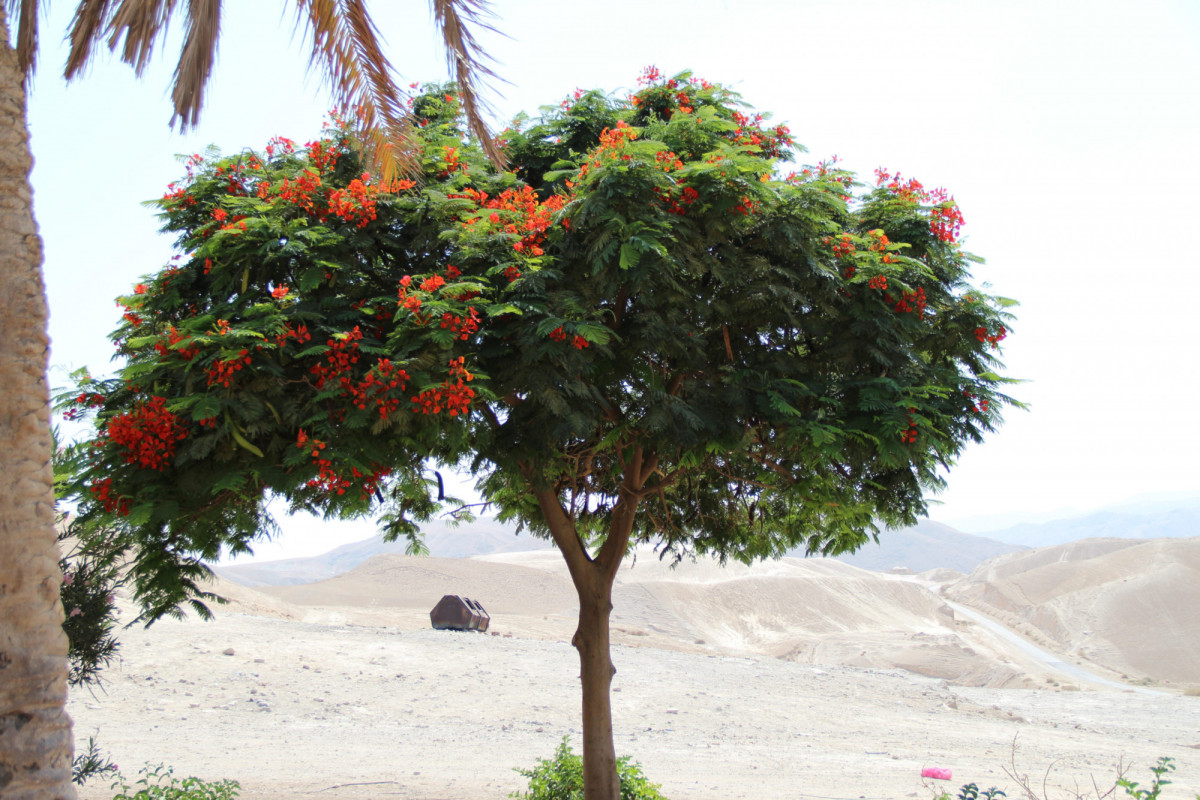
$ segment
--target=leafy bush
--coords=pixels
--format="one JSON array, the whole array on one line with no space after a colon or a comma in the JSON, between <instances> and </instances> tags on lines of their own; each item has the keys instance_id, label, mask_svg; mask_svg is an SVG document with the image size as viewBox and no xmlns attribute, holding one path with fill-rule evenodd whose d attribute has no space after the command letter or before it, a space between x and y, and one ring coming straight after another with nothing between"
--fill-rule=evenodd
<instances>
[{"instance_id":1,"label":"leafy bush","mask_svg":"<svg viewBox=\"0 0 1200 800\"><path fill-rule=\"evenodd\" d=\"M518 773L529 779L529 790L524 793L515 793L509 796L526 800L581 800L584 796L583 764L581 756L574 753L568 745L567 737L563 737L552 760L538 759L538 766L531 770L516 769ZM617 758L617 769L621 787L620 800L667 800L660 792L660 786L649 781L643 774L639 765L631 762L628 756Z\"/></svg>"},{"instance_id":2,"label":"leafy bush","mask_svg":"<svg viewBox=\"0 0 1200 800\"><path fill-rule=\"evenodd\" d=\"M161 765L143 767L140 771L140 779L131 787L120 774L112 787L120 790L111 800L235 800L239 795L240 786L236 781L224 780L217 782L207 782L195 777L190 777L180 780L174 777L172 768Z\"/></svg>"}]
</instances>

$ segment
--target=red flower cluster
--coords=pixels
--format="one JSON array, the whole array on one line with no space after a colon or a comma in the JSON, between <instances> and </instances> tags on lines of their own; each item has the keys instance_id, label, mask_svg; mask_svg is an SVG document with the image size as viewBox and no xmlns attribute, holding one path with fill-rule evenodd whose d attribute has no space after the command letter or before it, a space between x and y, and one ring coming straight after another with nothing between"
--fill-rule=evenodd
<instances>
[{"instance_id":1,"label":"red flower cluster","mask_svg":"<svg viewBox=\"0 0 1200 800\"><path fill-rule=\"evenodd\" d=\"M449 328L451 332L458 334L458 338L465 341L479 329L479 317L475 307L471 306L468 311L468 315L466 318L446 312L442 315L441 328Z\"/></svg>"},{"instance_id":2,"label":"red flower cluster","mask_svg":"<svg viewBox=\"0 0 1200 800\"><path fill-rule=\"evenodd\" d=\"M838 258L844 258L856 252L856 248L850 233L843 233L838 238L828 237L824 237L823 244L832 246L834 256Z\"/></svg>"},{"instance_id":3,"label":"red flower cluster","mask_svg":"<svg viewBox=\"0 0 1200 800\"><path fill-rule=\"evenodd\" d=\"M439 175L440 178L446 178L456 171L460 171L465 174L469 172L467 164L460 162L458 151L456 147L450 146L444 146L442 163L445 165L442 171Z\"/></svg>"},{"instance_id":4,"label":"red flower cluster","mask_svg":"<svg viewBox=\"0 0 1200 800\"><path fill-rule=\"evenodd\" d=\"M664 151L656 152L655 159L657 167L665 172L669 172L683 169L684 164L673 151Z\"/></svg>"},{"instance_id":5,"label":"red flower cluster","mask_svg":"<svg viewBox=\"0 0 1200 800\"><path fill-rule=\"evenodd\" d=\"M994 347L997 347L999 342L1006 338L1007 334L1007 330L1004 326L1000 326L995 334L989 333L988 329L984 327L978 327L975 331L975 335L980 342L986 342L990 344Z\"/></svg>"},{"instance_id":6,"label":"red flower cluster","mask_svg":"<svg viewBox=\"0 0 1200 800\"><path fill-rule=\"evenodd\" d=\"M103 405L105 400L104 396L96 393L90 393L84 392L77 396L72 403L74 407L67 410L63 413L64 419L71 420L80 419L85 412L79 407L98 407Z\"/></svg>"},{"instance_id":7,"label":"red flower cluster","mask_svg":"<svg viewBox=\"0 0 1200 800\"><path fill-rule=\"evenodd\" d=\"M352 485L350 481L340 475L333 468L332 461L322 457L321 451L327 447L326 443L316 439L310 439L302 429L298 432L297 447L303 449L311 447L311 456L318 469L318 477L310 480L306 485L311 488L318 488L329 494L342 495Z\"/></svg>"},{"instance_id":8,"label":"red flower cluster","mask_svg":"<svg viewBox=\"0 0 1200 800\"><path fill-rule=\"evenodd\" d=\"M289 323L285 323L283 332L272 339L273 343L278 347L283 348L289 339L295 339L298 344L303 344L311 340L311 336L306 325L302 324L294 327Z\"/></svg>"},{"instance_id":9,"label":"red flower cluster","mask_svg":"<svg viewBox=\"0 0 1200 800\"><path fill-rule=\"evenodd\" d=\"M642 73L637 79L638 85L650 85L660 80L664 76L657 67L651 65L644 68Z\"/></svg>"},{"instance_id":10,"label":"red flower cluster","mask_svg":"<svg viewBox=\"0 0 1200 800\"><path fill-rule=\"evenodd\" d=\"M274 157L276 151L283 153L293 153L296 148L295 142L284 137L277 136L269 140L266 148L268 157Z\"/></svg>"},{"instance_id":11,"label":"red flower cluster","mask_svg":"<svg viewBox=\"0 0 1200 800\"><path fill-rule=\"evenodd\" d=\"M621 120L614 129L606 128L601 132L599 140L599 147L594 150L591 159L582 165L578 174L578 179L582 180L594 169L598 169L606 162L621 160L630 160L630 156L621 153L627 143L634 140L638 137L638 133L628 125L625 121Z\"/></svg>"},{"instance_id":12,"label":"red flower cluster","mask_svg":"<svg viewBox=\"0 0 1200 800\"><path fill-rule=\"evenodd\" d=\"M549 334L550 339L557 342L565 342L568 337L562 327L558 327ZM577 349L581 350L589 347L589 342L583 337L575 334L572 338L572 345Z\"/></svg>"},{"instance_id":13,"label":"red flower cluster","mask_svg":"<svg viewBox=\"0 0 1200 800\"><path fill-rule=\"evenodd\" d=\"M400 407L400 399L391 393L404 393L409 376L405 370L397 368L389 359L382 359L375 366L358 384L345 378L341 378L344 397L348 397L355 407L365 410L370 404L374 404L381 418L384 419Z\"/></svg>"},{"instance_id":14,"label":"red flower cluster","mask_svg":"<svg viewBox=\"0 0 1200 800\"><path fill-rule=\"evenodd\" d=\"M869 248L871 251L882 253L882 262L886 264L889 263L895 263L896 259L888 252L886 252L891 243L888 237L884 234L882 230L877 229L868 232L868 236L873 240Z\"/></svg>"},{"instance_id":15,"label":"red flower cluster","mask_svg":"<svg viewBox=\"0 0 1200 800\"><path fill-rule=\"evenodd\" d=\"M380 193L378 187L367 183L370 177L368 173L363 173L362 178L351 181L347 189L337 189L329 193L328 200L329 212L347 222L352 222L361 229L377 218L376 196Z\"/></svg>"},{"instance_id":16,"label":"red flower cluster","mask_svg":"<svg viewBox=\"0 0 1200 800\"><path fill-rule=\"evenodd\" d=\"M939 188L927 191L917 179L904 180L899 173L894 175L880 167L875 172L878 186L883 188L904 202L914 205L926 204L934 206L929 210L931 231L940 241L953 244L957 242L964 218L953 197L945 189Z\"/></svg>"},{"instance_id":17,"label":"red flower cluster","mask_svg":"<svg viewBox=\"0 0 1200 800\"><path fill-rule=\"evenodd\" d=\"M200 347L195 347L174 349L174 345L178 344L184 340L184 335L173 326L170 326L164 341L160 340L155 343L155 350L161 356L165 356L171 353L177 354L185 360L190 360L198 354Z\"/></svg>"},{"instance_id":18,"label":"red flower cluster","mask_svg":"<svg viewBox=\"0 0 1200 800\"><path fill-rule=\"evenodd\" d=\"M125 463L135 463L144 468L162 470L174 455L175 445L187 436L186 429L175 414L165 408L165 398L153 397L147 402L139 405L130 411L116 416L108 421L105 431L108 439L126 450Z\"/></svg>"},{"instance_id":19,"label":"red flower cluster","mask_svg":"<svg viewBox=\"0 0 1200 800\"><path fill-rule=\"evenodd\" d=\"M978 403L974 402L975 394L968 390L964 390L963 394L971 401L971 408L974 413L987 413L990 404L988 398L981 398Z\"/></svg>"},{"instance_id":20,"label":"red flower cluster","mask_svg":"<svg viewBox=\"0 0 1200 800\"><path fill-rule=\"evenodd\" d=\"M445 410L451 417L466 413L476 392L465 384L473 379L473 375L465 369L463 356L449 361L449 375L445 383L440 387L426 390L412 399L416 412L433 415Z\"/></svg>"},{"instance_id":21,"label":"red flower cluster","mask_svg":"<svg viewBox=\"0 0 1200 800\"><path fill-rule=\"evenodd\" d=\"M275 194L278 198L294 205L312 215L321 216L318 212L316 202L322 183L320 175L306 168L301 175L293 180L285 178L282 184ZM258 198L263 199L269 199L271 192L271 186L264 182L258 187Z\"/></svg>"},{"instance_id":22,"label":"red flower cluster","mask_svg":"<svg viewBox=\"0 0 1200 800\"><path fill-rule=\"evenodd\" d=\"M905 292L899 300L895 302L893 309L899 313L905 313L909 312L916 313L918 317L923 317L927 303L925 292L923 287L919 287L913 292Z\"/></svg>"},{"instance_id":23,"label":"red flower cluster","mask_svg":"<svg viewBox=\"0 0 1200 800\"><path fill-rule=\"evenodd\" d=\"M872 289L883 290L887 290L887 276L879 275L871 278L868 282L868 287Z\"/></svg>"},{"instance_id":24,"label":"red flower cluster","mask_svg":"<svg viewBox=\"0 0 1200 800\"><path fill-rule=\"evenodd\" d=\"M681 216L686 215L687 208L699 198L699 194L697 190L691 186L682 185L678 202L669 192L663 190L658 187L654 187L654 191L660 198L664 198L667 204L667 212Z\"/></svg>"},{"instance_id":25,"label":"red flower cluster","mask_svg":"<svg viewBox=\"0 0 1200 800\"><path fill-rule=\"evenodd\" d=\"M495 197L490 197L487 193L470 188L449 197L469 199L481 209L491 211L486 217L491 224L500 226L498 231L520 237L513 245L514 250L522 253L527 252L534 256L544 255L541 245L545 242L545 233L552 224L554 215L564 207L567 198L554 194L542 202L531 187L524 186L520 189L507 189ZM483 218L483 213L464 219L463 226L470 226Z\"/></svg>"},{"instance_id":26,"label":"red flower cluster","mask_svg":"<svg viewBox=\"0 0 1200 800\"><path fill-rule=\"evenodd\" d=\"M305 146L310 160L322 174L333 169L341 153L335 146L333 140L325 139L317 141L309 141Z\"/></svg>"},{"instance_id":27,"label":"red flower cluster","mask_svg":"<svg viewBox=\"0 0 1200 800\"><path fill-rule=\"evenodd\" d=\"M750 117L735 111L732 118L738 126L733 135L734 144L757 147L765 158L779 158L785 149L795 145L788 126L781 124L769 129L763 129L762 124L766 118L761 114Z\"/></svg>"},{"instance_id":28,"label":"red flower cluster","mask_svg":"<svg viewBox=\"0 0 1200 800\"><path fill-rule=\"evenodd\" d=\"M237 356L230 359L216 359L207 371L208 378L207 385L212 386L218 384L229 387L236 372L241 370L250 363L251 359L248 350L242 349Z\"/></svg>"},{"instance_id":29,"label":"red flower cluster","mask_svg":"<svg viewBox=\"0 0 1200 800\"><path fill-rule=\"evenodd\" d=\"M917 427L911 415L916 412L915 408L910 407L908 410L907 420L908 424L907 428L901 432L900 436L903 443L910 444L916 441L918 434Z\"/></svg>"},{"instance_id":30,"label":"red flower cluster","mask_svg":"<svg viewBox=\"0 0 1200 800\"><path fill-rule=\"evenodd\" d=\"M329 349L326 353L324 362L316 364L309 369L310 373L316 376L316 389L323 389L327 380L337 376L344 391L348 391L353 382L349 375L352 368L360 359L358 342L364 337L359 326L355 328L340 337L331 337L326 341Z\"/></svg>"},{"instance_id":31,"label":"red flower cluster","mask_svg":"<svg viewBox=\"0 0 1200 800\"><path fill-rule=\"evenodd\" d=\"M732 208L733 212L744 216L754 214L761 204L753 201L747 196L742 196L739 203Z\"/></svg>"},{"instance_id":32,"label":"red flower cluster","mask_svg":"<svg viewBox=\"0 0 1200 800\"><path fill-rule=\"evenodd\" d=\"M110 513L115 511L122 516L128 516L131 509L129 499L112 493L112 478L106 478L88 487L95 497L96 501L100 503L105 512Z\"/></svg>"}]
</instances>

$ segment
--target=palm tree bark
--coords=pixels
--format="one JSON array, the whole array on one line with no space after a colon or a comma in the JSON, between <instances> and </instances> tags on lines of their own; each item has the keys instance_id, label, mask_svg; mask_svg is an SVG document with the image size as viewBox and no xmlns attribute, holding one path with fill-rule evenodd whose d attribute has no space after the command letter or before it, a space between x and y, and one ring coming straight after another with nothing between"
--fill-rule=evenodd
<instances>
[{"instance_id":1,"label":"palm tree bark","mask_svg":"<svg viewBox=\"0 0 1200 800\"><path fill-rule=\"evenodd\" d=\"M24 74L11 47L4 7L0 6L0 241L0 438L7 450L0 488L0 798L7 800L58 800L77 797L71 782L72 726L65 710L67 694L67 638L62 629L63 613L59 598L61 578L54 524L48 387L46 381L48 348L46 299L41 275L42 249L32 211L32 189L28 178L32 163L27 131Z\"/></svg>"}]
</instances>

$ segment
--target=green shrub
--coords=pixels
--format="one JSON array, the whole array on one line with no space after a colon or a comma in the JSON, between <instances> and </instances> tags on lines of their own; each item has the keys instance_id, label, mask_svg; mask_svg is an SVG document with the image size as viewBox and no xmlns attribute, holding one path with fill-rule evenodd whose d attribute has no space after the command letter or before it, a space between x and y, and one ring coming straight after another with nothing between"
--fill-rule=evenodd
<instances>
[{"instance_id":1,"label":"green shrub","mask_svg":"<svg viewBox=\"0 0 1200 800\"><path fill-rule=\"evenodd\" d=\"M582 800L584 788L582 757L573 753L565 736L556 750L552 760L538 759L538 766L531 770L516 769L518 773L529 779L529 790L524 793L515 793L509 796L523 800ZM649 781L643 774L639 765L631 762L628 756L617 758L617 769L621 787L620 800L667 800L660 792L660 786Z\"/></svg>"},{"instance_id":2,"label":"green shrub","mask_svg":"<svg viewBox=\"0 0 1200 800\"><path fill-rule=\"evenodd\" d=\"M235 800L239 795L240 786L236 781L224 780L217 782L207 782L195 777L190 777L180 780L174 777L172 768L159 765L154 767L148 766L141 768L139 780L131 787L120 774L111 788L120 790L111 800Z\"/></svg>"}]
</instances>

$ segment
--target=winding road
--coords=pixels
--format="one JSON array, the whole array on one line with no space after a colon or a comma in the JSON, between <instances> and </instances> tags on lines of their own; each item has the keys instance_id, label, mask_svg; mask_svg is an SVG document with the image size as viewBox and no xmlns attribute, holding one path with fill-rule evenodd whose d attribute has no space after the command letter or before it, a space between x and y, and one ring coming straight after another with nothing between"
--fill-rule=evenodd
<instances>
[{"instance_id":1,"label":"winding road","mask_svg":"<svg viewBox=\"0 0 1200 800\"><path fill-rule=\"evenodd\" d=\"M987 630L1040 662L1046 667L1077 679L1109 687L1152 695L1166 695L1171 693L1145 687L1130 685L1109 679L1065 661L1059 656L1034 645L1009 629L995 621L971 609L943 598L946 603L959 615L981 625Z\"/></svg>"}]
</instances>

